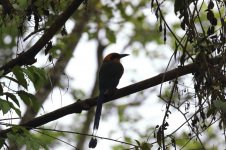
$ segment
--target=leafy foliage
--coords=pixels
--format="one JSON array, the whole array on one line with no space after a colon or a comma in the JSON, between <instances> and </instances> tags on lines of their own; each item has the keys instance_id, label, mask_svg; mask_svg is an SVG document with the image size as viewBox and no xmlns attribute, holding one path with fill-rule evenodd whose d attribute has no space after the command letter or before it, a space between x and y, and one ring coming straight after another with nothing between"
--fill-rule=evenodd
<instances>
[{"instance_id":1,"label":"leafy foliage","mask_svg":"<svg viewBox=\"0 0 226 150\"><path fill-rule=\"evenodd\" d=\"M48 78L46 73L44 69L45 68L39 68L32 66L24 68L23 69L23 73L26 74L26 75L33 84L37 92L43 85L45 85L46 82L48 82Z\"/></svg>"},{"instance_id":2,"label":"leafy foliage","mask_svg":"<svg viewBox=\"0 0 226 150\"><path fill-rule=\"evenodd\" d=\"M40 106L40 105L35 96L34 95L27 92L28 89L28 79L30 79L29 81L32 81L33 84L36 89L37 90L47 82L47 78L44 69L34 67L34 66L29 67L25 68L22 68L18 66L17 66L13 68L12 71L15 76L15 78L7 77L9 76L2 76L11 81L12 81L19 85L17 86L21 86L26 90L20 90L12 92L4 92L4 88L2 86L4 84L1 84L1 95L3 97L5 97L5 99L3 98L0 99L0 110L2 111L3 115L7 114L12 108L20 118L21 116L20 103L17 96L19 96L22 101L28 106L32 108L33 108L33 110L37 112L39 110ZM26 74L28 78L27 80L26 76L25 76ZM17 106L14 105L16 104Z\"/></svg>"},{"instance_id":3,"label":"leafy foliage","mask_svg":"<svg viewBox=\"0 0 226 150\"><path fill-rule=\"evenodd\" d=\"M18 145L26 145L26 147L27 149L38 150L41 148L46 149L44 150L48 150L48 148L43 141L37 138L31 134L25 129L21 127L14 127L12 133L7 134L8 139L9 139L14 142Z\"/></svg>"}]
</instances>

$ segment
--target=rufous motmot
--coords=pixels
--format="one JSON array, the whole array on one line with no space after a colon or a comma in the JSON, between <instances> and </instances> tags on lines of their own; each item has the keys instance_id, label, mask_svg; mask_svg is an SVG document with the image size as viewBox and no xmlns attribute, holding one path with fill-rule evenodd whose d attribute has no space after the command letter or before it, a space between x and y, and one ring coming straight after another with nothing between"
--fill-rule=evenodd
<instances>
[{"instance_id":1,"label":"rufous motmot","mask_svg":"<svg viewBox=\"0 0 226 150\"><path fill-rule=\"evenodd\" d=\"M104 101L104 94L106 93L110 93L115 90L124 71L123 65L120 63L120 59L126 56L128 56L128 54L123 54L113 53L109 53L104 59L99 71L99 98L98 96L96 111L95 116L93 129L93 133L92 135L97 132L99 125L100 118L101 114L103 99ZM97 143L97 142L96 138L92 138L90 141L89 146L89 148L95 148Z\"/></svg>"}]
</instances>

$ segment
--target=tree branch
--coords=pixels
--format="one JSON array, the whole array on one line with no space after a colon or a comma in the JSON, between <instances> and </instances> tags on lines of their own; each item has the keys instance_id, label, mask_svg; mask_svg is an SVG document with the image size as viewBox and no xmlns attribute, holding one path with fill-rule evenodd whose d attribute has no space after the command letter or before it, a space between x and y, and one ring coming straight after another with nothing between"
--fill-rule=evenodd
<instances>
[{"instance_id":1,"label":"tree branch","mask_svg":"<svg viewBox=\"0 0 226 150\"><path fill-rule=\"evenodd\" d=\"M71 33L63 40L62 40L65 44L64 50L63 50L53 68L50 69L48 75L49 73L49 78L51 82L47 82L35 95L35 96L40 104L41 107L53 89L54 88L55 88L60 81L62 75L65 70L66 67L71 59L73 55L74 50L75 51L80 38L88 21L90 16L88 15L89 11L88 13L85 9L83 13L82 12L83 19L78 19L80 20L74 27ZM36 116L38 112L35 112L32 107L28 107L24 114L24 115L21 120L20 124L22 124L32 119ZM72 40L66 40L68 39L74 39Z\"/></svg>"},{"instance_id":2,"label":"tree branch","mask_svg":"<svg viewBox=\"0 0 226 150\"><path fill-rule=\"evenodd\" d=\"M162 83L187 74L194 73L198 68L197 64L192 63L194 64L190 64L183 67L179 67L170 71L165 72L160 74L156 76L142 81L128 86L120 89L116 91L115 95L111 96L105 95L105 99L104 103L123 97L143 90L157 85ZM91 98L84 100L80 100L72 104L56 110L54 111L39 117L35 118L34 119L27 122L28 123L21 124L21 126L30 129L43 125L49 122L53 121L69 114L76 113L80 113L84 110L88 110L92 107L96 105L97 99L97 97L93 97L95 98ZM0 131L0 137L2 138L6 138L7 133L12 131L12 127L8 129Z\"/></svg>"},{"instance_id":3,"label":"tree branch","mask_svg":"<svg viewBox=\"0 0 226 150\"><path fill-rule=\"evenodd\" d=\"M4 71L4 74L6 74L10 72L13 67L17 65L19 66L26 65L30 65L36 62L36 61L35 57L48 42L57 32L65 23L69 18L78 8L84 0L73 0L71 4L68 7L54 22L50 27L50 28L46 30L40 39L29 49L25 52L20 53L17 58L13 59L4 65L0 67L0 71Z\"/></svg>"}]
</instances>

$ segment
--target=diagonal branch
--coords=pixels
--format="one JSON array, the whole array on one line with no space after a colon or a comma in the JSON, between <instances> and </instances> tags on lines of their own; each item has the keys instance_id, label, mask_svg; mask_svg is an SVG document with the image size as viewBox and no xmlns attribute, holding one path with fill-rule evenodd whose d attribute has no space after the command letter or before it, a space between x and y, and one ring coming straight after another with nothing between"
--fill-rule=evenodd
<instances>
[{"instance_id":1,"label":"diagonal branch","mask_svg":"<svg viewBox=\"0 0 226 150\"><path fill-rule=\"evenodd\" d=\"M83 19L79 19L81 20L75 25L71 33L63 40L65 44L64 50L63 50L54 66L54 67L49 70L49 78L51 82L47 82L35 95L36 99L37 98L40 105L41 107L51 92L59 83L62 75L65 70L66 67L71 59L73 55L74 50L75 51L80 38L88 21L90 16L87 14L90 13L85 10L82 14ZM32 107L28 107L24 114L24 115L21 120L20 124L22 124L32 119L37 115L38 111L34 111ZM66 40L68 39L74 39L72 40Z\"/></svg>"},{"instance_id":2,"label":"diagonal branch","mask_svg":"<svg viewBox=\"0 0 226 150\"><path fill-rule=\"evenodd\" d=\"M198 67L196 64L192 63L183 67L179 67L170 71L165 72L160 74L156 76L142 81L128 86L120 89L116 91L115 95L111 96L109 96L105 95L105 99L104 103L123 97L146 89L157 85L162 83L187 74L193 73L197 71ZM84 110L88 110L92 107L96 105L97 97L93 97L95 98L91 98L84 100L80 100L72 104L56 110L54 111L39 117L32 119L26 123L20 125L26 128L30 129L43 125L49 122L53 121L69 114L77 113L81 113ZM0 131L0 137L2 138L6 138L7 133L12 131L12 127L8 129Z\"/></svg>"},{"instance_id":3,"label":"diagonal branch","mask_svg":"<svg viewBox=\"0 0 226 150\"><path fill-rule=\"evenodd\" d=\"M3 71L5 75L6 74L9 73L13 67L17 65L19 66L26 65L30 65L36 62L35 56L41 51L41 50L57 32L65 23L69 18L78 8L84 0L73 0L71 4L68 7L53 23L44 33L40 39L29 49L25 52L20 53L17 58L13 59L4 65L0 67L0 71Z\"/></svg>"}]
</instances>

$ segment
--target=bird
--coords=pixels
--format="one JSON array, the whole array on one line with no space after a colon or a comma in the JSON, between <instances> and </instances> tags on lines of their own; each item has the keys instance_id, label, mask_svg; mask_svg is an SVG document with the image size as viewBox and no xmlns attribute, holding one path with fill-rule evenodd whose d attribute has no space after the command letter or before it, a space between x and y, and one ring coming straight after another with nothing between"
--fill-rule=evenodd
<instances>
[{"instance_id":1,"label":"bird","mask_svg":"<svg viewBox=\"0 0 226 150\"><path fill-rule=\"evenodd\" d=\"M113 93L116 89L116 88L119 83L119 81L123 74L124 70L123 66L120 62L120 59L129 55L130 54L123 54L113 53L109 53L104 59L99 71L99 95L98 97L96 111L94 120L93 131L92 135L98 131L99 125L102 108L102 104L104 100L104 94L109 93L107 94ZM95 148L97 144L97 139L92 137L89 143L89 148Z\"/></svg>"}]
</instances>

